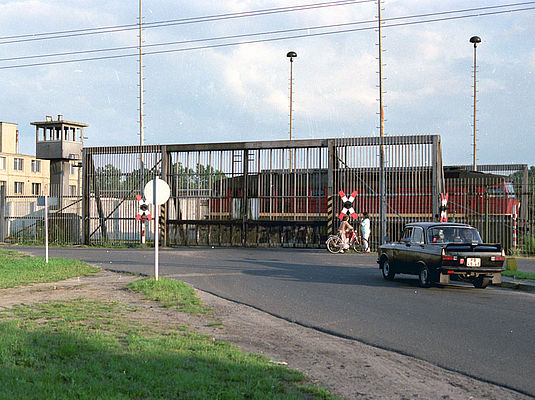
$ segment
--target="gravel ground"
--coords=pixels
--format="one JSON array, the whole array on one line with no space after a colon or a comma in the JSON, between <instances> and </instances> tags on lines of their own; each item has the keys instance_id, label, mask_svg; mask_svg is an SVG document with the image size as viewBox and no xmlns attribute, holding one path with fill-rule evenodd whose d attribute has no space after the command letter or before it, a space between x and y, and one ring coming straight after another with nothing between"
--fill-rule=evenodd
<instances>
[{"instance_id":1,"label":"gravel ground","mask_svg":"<svg viewBox=\"0 0 535 400\"><path fill-rule=\"evenodd\" d=\"M138 309L133 316L143 323L157 324L162 326L179 324L188 325L200 332L235 344L244 351L263 354L276 362L287 362L289 367L300 370L306 374L312 382L320 384L332 392L346 399L533 399L505 388L468 377L411 357L373 347L354 340L343 339L294 324L241 304L231 302L201 291L197 292L202 301L214 311L208 316L193 316L171 309L161 308L158 304L142 299L141 295L125 290L125 286L139 277L103 271L92 277L81 277L53 283L1 290L0 310L19 304L79 298L118 301L134 306Z\"/></svg>"}]
</instances>

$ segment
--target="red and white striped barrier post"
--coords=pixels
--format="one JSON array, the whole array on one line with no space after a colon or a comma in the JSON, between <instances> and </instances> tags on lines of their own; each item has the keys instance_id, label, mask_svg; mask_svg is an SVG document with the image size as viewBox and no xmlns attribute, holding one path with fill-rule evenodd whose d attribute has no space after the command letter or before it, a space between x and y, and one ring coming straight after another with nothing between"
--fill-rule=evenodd
<instances>
[{"instance_id":1,"label":"red and white striped barrier post","mask_svg":"<svg viewBox=\"0 0 535 400\"><path fill-rule=\"evenodd\" d=\"M141 226L141 243L144 244L146 239L145 232L145 219L152 220L152 218L150 214L148 205L142 198L139 194L135 197L138 201L139 205L139 209L138 213L135 218L137 220L141 220L142 225Z\"/></svg>"}]
</instances>

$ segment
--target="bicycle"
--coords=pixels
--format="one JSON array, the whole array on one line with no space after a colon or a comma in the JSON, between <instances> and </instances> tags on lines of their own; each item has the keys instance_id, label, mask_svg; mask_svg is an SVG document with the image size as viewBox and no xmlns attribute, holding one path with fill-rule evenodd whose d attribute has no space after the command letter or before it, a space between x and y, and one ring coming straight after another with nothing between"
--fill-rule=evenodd
<instances>
[{"instance_id":1,"label":"bicycle","mask_svg":"<svg viewBox=\"0 0 535 400\"><path fill-rule=\"evenodd\" d=\"M368 247L368 243L362 236L358 234L353 230L349 232L349 239L348 244L350 249L354 250L356 252L361 253L365 252ZM327 248L328 251L333 254L340 253L344 251L343 241L339 233L335 235L330 235L326 242Z\"/></svg>"}]
</instances>

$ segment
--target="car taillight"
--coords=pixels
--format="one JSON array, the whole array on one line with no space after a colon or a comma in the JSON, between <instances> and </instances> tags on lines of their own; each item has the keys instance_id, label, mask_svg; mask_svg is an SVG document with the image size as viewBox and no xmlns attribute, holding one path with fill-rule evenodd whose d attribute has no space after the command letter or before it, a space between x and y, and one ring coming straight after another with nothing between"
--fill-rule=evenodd
<instances>
[{"instance_id":1,"label":"car taillight","mask_svg":"<svg viewBox=\"0 0 535 400\"><path fill-rule=\"evenodd\" d=\"M453 261L457 259L457 257L453 256L449 256L443 255L442 258L443 261Z\"/></svg>"},{"instance_id":2,"label":"car taillight","mask_svg":"<svg viewBox=\"0 0 535 400\"><path fill-rule=\"evenodd\" d=\"M501 262L505 261L505 257L503 256L493 256L489 259L491 259L491 261L501 261Z\"/></svg>"}]
</instances>

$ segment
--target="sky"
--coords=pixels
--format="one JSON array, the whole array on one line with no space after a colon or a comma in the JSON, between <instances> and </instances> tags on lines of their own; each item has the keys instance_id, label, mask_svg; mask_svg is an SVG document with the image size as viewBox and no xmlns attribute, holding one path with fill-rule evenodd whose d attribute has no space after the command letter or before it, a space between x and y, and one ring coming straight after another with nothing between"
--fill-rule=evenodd
<instances>
[{"instance_id":1,"label":"sky","mask_svg":"<svg viewBox=\"0 0 535 400\"><path fill-rule=\"evenodd\" d=\"M323 3L327 0L220 0L216 1L143 0L144 144L166 144L278 140L289 139L290 51L298 53L293 62L293 139L379 136L378 45L376 1L345 2L331 1L329 6L228 19L229 14ZM474 47L468 40L476 34L482 40L477 49L477 150L478 164L533 163L535 112L535 2L483 1L383 0L382 56L386 135L440 134L445 165L473 163L473 81ZM45 33L138 24L139 0L0 0L0 121L18 123L21 154L35 154L35 129L29 122L44 121L47 115L87 124L85 146L139 145L138 29L133 29L87 35L87 31L61 38L38 40ZM220 15L228 16L201 22L150 26L157 22ZM116 48L131 47L125 50L43 57L50 54ZM281 31L287 32L213 40L220 37ZM79 61L24 67L20 65L69 60ZM83 61L79 59L124 55L118 58ZM196 40L188 43L160 46L164 43ZM455 19L430 22L423 21L462 16ZM476 8L480 10L444 13ZM209 48L205 46L235 44ZM431 16L414 18L424 13Z\"/></svg>"}]
</instances>

